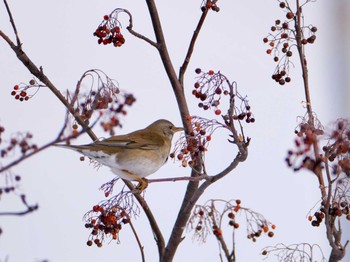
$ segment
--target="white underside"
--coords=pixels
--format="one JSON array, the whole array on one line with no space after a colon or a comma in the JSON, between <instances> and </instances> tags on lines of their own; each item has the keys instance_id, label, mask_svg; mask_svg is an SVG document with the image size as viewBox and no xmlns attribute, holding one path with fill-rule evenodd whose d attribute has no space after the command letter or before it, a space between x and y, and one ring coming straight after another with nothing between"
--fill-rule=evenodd
<instances>
[{"instance_id":1,"label":"white underside","mask_svg":"<svg viewBox=\"0 0 350 262\"><path fill-rule=\"evenodd\" d=\"M155 163L151 160L147 158L139 158L135 160L128 162L123 161L123 163L119 163L115 155L110 155L105 153L101 151L97 151L81 150L81 153L90 158L102 164L111 168L112 172L121 178L131 181L135 180L128 174L131 173L141 178L146 177L156 172L164 163L164 161L161 163Z\"/></svg>"}]
</instances>

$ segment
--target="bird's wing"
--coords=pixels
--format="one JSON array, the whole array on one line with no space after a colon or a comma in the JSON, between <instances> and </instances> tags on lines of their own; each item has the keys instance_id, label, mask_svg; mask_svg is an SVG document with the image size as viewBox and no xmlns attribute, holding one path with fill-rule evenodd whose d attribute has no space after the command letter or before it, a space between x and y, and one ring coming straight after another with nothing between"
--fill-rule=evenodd
<instances>
[{"instance_id":1,"label":"bird's wing","mask_svg":"<svg viewBox=\"0 0 350 262\"><path fill-rule=\"evenodd\" d=\"M140 133L136 131L127 135L117 136L113 136L109 138L105 139L101 141L97 141L92 144L102 146L109 147L117 147L129 149L136 149L153 150L157 149L164 144L164 139L163 139L159 136L154 134L150 134Z\"/></svg>"}]
</instances>

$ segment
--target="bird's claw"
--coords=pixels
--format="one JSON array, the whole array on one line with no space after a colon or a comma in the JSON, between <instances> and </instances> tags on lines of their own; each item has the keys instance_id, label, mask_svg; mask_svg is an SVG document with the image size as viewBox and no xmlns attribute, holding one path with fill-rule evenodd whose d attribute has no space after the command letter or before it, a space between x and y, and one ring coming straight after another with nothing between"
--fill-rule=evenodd
<instances>
[{"instance_id":1,"label":"bird's claw","mask_svg":"<svg viewBox=\"0 0 350 262\"><path fill-rule=\"evenodd\" d=\"M139 192L140 193L148 187L148 180L145 178L140 178L142 179L138 180L139 182L137 186L136 187L136 188Z\"/></svg>"}]
</instances>

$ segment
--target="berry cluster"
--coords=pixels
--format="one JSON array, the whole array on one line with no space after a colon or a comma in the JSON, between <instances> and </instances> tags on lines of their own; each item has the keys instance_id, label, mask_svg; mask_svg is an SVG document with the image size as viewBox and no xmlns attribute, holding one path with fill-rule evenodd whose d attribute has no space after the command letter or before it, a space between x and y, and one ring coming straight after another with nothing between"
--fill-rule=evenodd
<instances>
[{"instance_id":1,"label":"berry cluster","mask_svg":"<svg viewBox=\"0 0 350 262\"><path fill-rule=\"evenodd\" d=\"M29 81L29 84L25 84L23 83L14 86L12 92L11 90L11 95L14 96L15 99L22 102L23 101L27 101L35 95L39 88L39 84L38 86L37 82L33 79ZM28 92L29 88L30 89L34 87L37 87L38 89L34 92L30 94Z\"/></svg>"},{"instance_id":2,"label":"berry cluster","mask_svg":"<svg viewBox=\"0 0 350 262\"><path fill-rule=\"evenodd\" d=\"M246 217L248 238L255 242L258 237L265 233L270 237L275 236L273 231L276 227L276 226L267 221L262 215L251 210L241 206L241 200L237 199L237 200L226 201L222 200L209 200L205 206L197 205L189 221L189 224L194 231L194 237L201 241L205 241L207 236L210 231L218 238L222 235L222 222L226 216L228 220L228 225L232 227L234 230L239 228L240 224L236 220L237 214L240 212L245 212ZM219 203L224 204L223 211L219 211L216 207Z\"/></svg>"},{"instance_id":3,"label":"berry cluster","mask_svg":"<svg viewBox=\"0 0 350 262\"><path fill-rule=\"evenodd\" d=\"M240 121L245 119L247 123L254 123L255 119L252 114L251 109L246 98L241 96L237 90L236 82L230 83L226 76L225 76L219 72L215 73L212 69L207 72L203 72L200 68L195 69L195 71L198 75L197 80L194 85L194 89L192 90L192 94L199 100L198 107L204 110L213 109L215 115L222 115L222 110L220 109L221 103L223 96L228 96L231 104L229 107L234 109L232 113L229 109L227 113L232 114L233 120L240 120ZM240 107L235 107L235 99L239 99L242 103ZM222 116L227 121L229 117L227 114Z\"/></svg>"},{"instance_id":4,"label":"berry cluster","mask_svg":"<svg viewBox=\"0 0 350 262\"><path fill-rule=\"evenodd\" d=\"M279 259L277 261L301 261L310 261L310 257L312 261L327 261L326 257L323 254L322 248L319 245L315 244L304 243L287 245L280 243L278 245L265 247L261 254L266 257L264 259L265 261L270 254L272 254Z\"/></svg>"},{"instance_id":5,"label":"berry cluster","mask_svg":"<svg viewBox=\"0 0 350 262\"><path fill-rule=\"evenodd\" d=\"M303 23L302 14L299 15L294 13L287 0L286 2L280 2L279 5L282 9L286 10L286 20L282 22L280 19L276 20L274 25L271 28L271 33L267 37L263 38L263 42L269 45L269 48L265 51L269 55L273 55L274 62L278 63L275 71L273 75L272 74L272 79L282 85L291 81L291 77L289 75L289 66L291 62L288 60L293 56L292 47L296 45L301 45L312 44L316 41L316 36L317 28L313 26L303 26L302 23ZM300 41L296 36L297 34L296 30L295 25L301 24L300 28L301 32L301 37ZM300 7L300 12L302 10Z\"/></svg>"},{"instance_id":6,"label":"berry cluster","mask_svg":"<svg viewBox=\"0 0 350 262\"><path fill-rule=\"evenodd\" d=\"M110 133L110 135L114 135L114 131L113 128L119 126L121 126L119 118L117 115L119 114L126 115L127 111L125 110L125 106L132 106L132 104L136 101L135 97L131 94L123 94L123 98L124 98L122 102L120 101L117 102L115 108L112 104L109 109L109 116L101 120L101 125L104 131Z\"/></svg>"},{"instance_id":7,"label":"berry cluster","mask_svg":"<svg viewBox=\"0 0 350 262\"><path fill-rule=\"evenodd\" d=\"M331 135L327 145L323 147L323 152L324 150L325 156L329 161L334 163L333 166L333 174L336 175L343 173L348 177L350 177L350 122L344 119L340 119L336 122L334 130L331 133Z\"/></svg>"},{"instance_id":8,"label":"berry cluster","mask_svg":"<svg viewBox=\"0 0 350 262\"><path fill-rule=\"evenodd\" d=\"M121 29L120 23L117 18L118 13L114 11L110 16L106 15L105 15L103 20L96 30L93 35L97 37L98 37L98 44L108 45L109 44L113 44L116 48L121 46L125 43L125 39L121 33L120 27Z\"/></svg>"},{"instance_id":9,"label":"berry cluster","mask_svg":"<svg viewBox=\"0 0 350 262\"><path fill-rule=\"evenodd\" d=\"M315 127L311 125L306 121L299 125L299 130L294 130L297 137L295 140L295 144L296 150L289 150L286 158L287 166L292 167L294 171L298 171L303 168L308 169L313 172L317 172L317 169L321 168L321 160L316 160L312 157L310 153L312 148L312 145L318 141L317 137L324 134L323 127L319 124Z\"/></svg>"},{"instance_id":10,"label":"berry cluster","mask_svg":"<svg viewBox=\"0 0 350 262\"><path fill-rule=\"evenodd\" d=\"M72 99L71 103L73 102L75 109L75 113L81 116L88 124L91 120L96 121L96 119L100 120L100 124L104 131L114 135L114 128L121 126L119 115L127 115L126 106L131 106L136 100L132 94L125 93L121 93L117 82L111 79L101 71L97 70L90 70L84 73L84 74L79 82L78 90L83 87L82 83L89 80L85 78L93 78L90 90L87 94L76 96ZM77 124L73 122L73 136L79 134ZM97 114L93 119L94 113L98 113Z\"/></svg>"},{"instance_id":11,"label":"berry cluster","mask_svg":"<svg viewBox=\"0 0 350 262\"><path fill-rule=\"evenodd\" d=\"M347 220L350 220L350 213L349 209L350 209L349 199L345 198L344 198L340 201L333 201L332 206L328 209L328 213L332 218L340 217L345 214ZM308 216L308 220L310 221L312 226L316 227L320 226L320 225L325 217L326 213L326 209L323 204L320 209L313 214L313 216L311 215Z\"/></svg>"},{"instance_id":12,"label":"berry cluster","mask_svg":"<svg viewBox=\"0 0 350 262\"><path fill-rule=\"evenodd\" d=\"M23 155L35 151L38 149L37 145L30 142L32 135L32 134L28 132L26 133L18 133L13 136L8 142L8 145L3 148L0 149L0 157L3 158L14 152L18 147L20 151ZM4 133L4 128L0 126L0 136L3 131ZM0 138L0 143L1 145L2 141Z\"/></svg>"},{"instance_id":13,"label":"berry cluster","mask_svg":"<svg viewBox=\"0 0 350 262\"><path fill-rule=\"evenodd\" d=\"M0 200L3 193L7 194L15 191L17 186L16 187L16 183L17 183L21 180L21 176L19 175L8 175L6 178L5 186L0 186Z\"/></svg>"},{"instance_id":14,"label":"berry cluster","mask_svg":"<svg viewBox=\"0 0 350 262\"><path fill-rule=\"evenodd\" d=\"M187 167L188 165L192 168L194 164L192 159L194 159L201 154L206 153L208 145L212 138L212 135L215 130L220 127L224 127L223 125L215 120L210 120L202 118L195 116L188 116L186 120L190 122L193 128L193 132L186 136L181 136L176 143L173 151L170 155L171 158L175 159L175 156L181 162L183 167Z\"/></svg>"},{"instance_id":15,"label":"berry cluster","mask_svg":"<svg viewBox=\"0 0 350 262\"><path fill-rule=\"evenodd\" d=\"M199 67L195 71L199 76L197 80L194 85L194 89L193 89L192 93L196 98L200 100L198 107L204 109L202 110L207 110L213 108L215 115L221 115L221 110L219 109L220 101L223 95L229 95L229 89L225 86L226 82L226 78L218 72L219 73L215 73L212 69L207 72L203 72Z\"/></svg>"},{"instance_id":16,"label":"berry cluster","mask_svg":"<svg viewBox=\"0 0 350 262\"><path fill-rule=\"evenodd\" d=\"M209 0L205 0L202 2L201 9L203 12L208 9L208 10L210 9L216 12L219 12L220 10L221 9L217 6L216 1Z\"/></svg>"},{"instance_id":17,"label":"berry cluster","mask_svg":"<svg viewBox=\"0 0 350 262\"><path fill-rule=\"evenodd\" d=\"M245 107L240 113L233 115L233 119L235 120L239 120L241 121L245 120L247 124L248 123L254 123L255 121L255 119L252 114L251 109L249 105L246 105Z\"/></svg>"},{"instance_id":18,"label":"berry cluster","mask_svg":"<svg viewBox=\"0 0 350 262\"><path fill-rule=\"evenodd\" d=\"M256 212L246 208L241 208L241 202L238 198L234 204L230 203L227 207L226 211L229 219L229 225L234 227L236 229L240 226L235 221L236 214L240 211L245 212L247 227L247 238L254 242L264 233L271 237L275 236L273 230L277 227L268 221L260 214Z\"/></svg>"},{"instance_id":19,"label":"berry cluster","mask_svg":"<svg viewBox=\"0 0 350 262\"><path fill-rule=\"evenodd\" d=\"M85 215L86 220L85 227L91 229L91 231L87 245L91 246L94 244L101 248L105 237L109 237L113 240L119 240L118 236L123 224L127 224L131 221L128 215L124 210L119 207L115 206L107 209L103 206L99 205L95 205L90 212Z\"/></svg>"}]
</instances>

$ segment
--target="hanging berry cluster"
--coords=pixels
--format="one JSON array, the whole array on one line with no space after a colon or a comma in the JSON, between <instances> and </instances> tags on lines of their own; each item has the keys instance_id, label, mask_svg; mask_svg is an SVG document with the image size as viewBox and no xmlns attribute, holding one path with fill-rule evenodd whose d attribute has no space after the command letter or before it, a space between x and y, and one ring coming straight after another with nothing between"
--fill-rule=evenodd
<instances>
[{"instance_id":1,"label":"hanging berry cluster","mask_svg":"<svg viewBox=\"0 0 350 262\"><path fill-rule=\"evenodd\" d=\"M103 206L95 205L90 212L85 215L85 221L86 219L85 227L92 230L86 245L91 246L94 244L99 247L102 247L103 242L106 237L119 242L119 233L122 228L122 225L128 224L130 221L128 214L122 209L118 207L112 207L106 210Z\"/></svg>"},{"instance_id":2,"label":"hanging berry cluster","mask_svg":"<svg viewBox=\"0 0 350 262\"><path fill-rule=\"evenodd\" d=\"M122 226L131 223L130 216L137 216L140 212L139 208L135 202L132 194L128 191L123 191L97 205L94 205L92 209L86 213L84 217L85 222L85 227L91 230L87 245L90 246L94 244L101 248L104 240L107 238L115 240L119 243L119 234ZM105 193L106 198L112 192L112 188L116 181L112 180L111 182L104 185L101 188Z\"/></svg>"},{"instance_id":3,"label":"hanging berry cluster","mask_svg":"<svg viewBox=\"0 0 350 262\"><path fill-rule=\"evenodd\" d=\"M228 88L226 85L226 77L219 73L221 72L215 73L212 69L207 72L203 72L199 67L195 71L199 76L196 81L192 93L196 98L200 100L198 107L204 110L213 109L216 115L221 115L221 109L219 109L221 99L223 94L226 96L230 94Z\"/></svg>"},{"instance_id":4,"label":"hanging berry cluster","mask_svg":"<svg viewBox=\"0 0 350 262\"><path fill-rule=\"evenodd\" d=\"M11 140L3 140L3 135L5 131L5 127L0 126L0 172L3 174L0 177L0 200L2 200L3 194L7 194L11 193L20 199L20 200L27 210L17 212L20 214L28 213L34 211L38 209L38 205L29 205L26 200L26 195L18 191L19 184L22 179L20 175L12 173L13 172L1 169L5 166L3 162L6 157L14 156L16 148L19 148L22 154L24 155L35 150L37 150L37 146L35 144L31 144L29 140L31 139L32 135L29 133L18 133L12 136ZM1 228L0 233L1 235Z\"/></svg>"},{"instance_id":5,"label":"hanging berry cluster","mask_svg":"<svg viewBox=\"0 0 350 262\"><path fill-rule=\"evenodd\" d=\"M211 142L213 132L220 127L224 127L226 126L215 120L210 120L195 116L188 116L186 120L190 122L193 128L193 132L188 136L182 135L176 143L173 151L170 155L171 158L181 161L183 168L188 166L193 167L194 163L191 159L195 159L200 154L204 154L207 150L210 140Z\"/></svg>"},{"instance_id":6,"label":"hanging berry cluster","mask_svg":"<svg viewBox=\"0 0 350 262\"><path fill-rule=\"evenodd\" d=\"M21 101L27 101L35 95L38 92L40 85L36 82L37 81L33 79L29 81L29 84L22 83L14 86L11 92L11 94L15 99L16 100L23 102ZM32 93L32 88L36 88L34 87L38 88L33 92ZM28 91L30 90L31 92Z\"/></svg>"},{"instance_id":7,"label":"hanging berry cluster","mask_svg":"<svg viewBox=\"0 0 350 262\"><path fill-rule=\"evenodd\" d=\"M272 254L280 261L301 261L310 261L310 257L312 261L320 261L324 262L328 261L324 255L321 247L317 244L302 243L296 244L286 245L282 243L279 243L274 246L265 247L261 254L266 257L263 259L265 260Z\"/></svg>"},{"instance_id":8,"label":"hanging berry cluster","mask_svg":"<svg viewBox=\"0 0 350 262\"><path fill-rule=\"evenodd\" d=\"M246 97L241 96L237 90L237 85L235 82L231 83L227 78L227 77L219 72L214 72L212 69L207 72L203 72L200 68L195 69L195 73L199 75L194 85L194 89L192 90L192 94L199 100L198 107L206 111L210 109L213 110L215 115L219 115L223 116L226 121L229 117L228 114L232 114L234 120L240 120L240 121L245 119L247 123L254 123L255 121ZM227 110L227 114L223 113L221 109L222 100L223 96L227 96L230 104L229 106L230 110ZM234 104L236 99L240 101L241 103L240 107L238 107Z\"/></svg>"},{"instance_id":9,"label":"hanging berry cluster","mask_svg":"<svg viewBox=\"0 0 350 262\"><path fill-rule=\"evenodd\" d=\"M316 160L312 155L312 145L318 141L318 136L323 135L324 133L322 125L318 122L316 118L315 118L317 125L310 125L306 119L303 119L303 121L295 131L295 133L297 136L295 140L295 150L289 150L287 155L286 160L288 166L293 168L294 171L298 171L305 168L313 172L319 172L319 170L322 166L322 163L320 159Z\"/></svg>"},{"instance_id":10,"label":"hanging berry cluster","mask_svg":"<svg viewBox=\"0 0 350 262\"><path fill-rule=\"evenodd\" d=\"M75 108L75 113L80 115L85 121L91 122L91 119L96 122L96 119L100 120L100 124L104 131L110 133L110 135L114 135L114 128L121 126L119 115L127 115L126 106L131 106L136 100L132 94L126 93L121 93L117 82L111 79L105 74L98 70L90 70L85 72L78 84L77 89L78 91L83 86L82 83L88 82L88 80L92 78L90 89L87 94L73 96L71 99ZM73 135L78 133L78 126L75 122L72 127L73 129ZM93 117L94 113L98 113L94 119Z\"/></svg>"},{"instance_id":11,"label":"hanging berry cluster","mask_svg":"<svg viewBox=\"0 0 350 262\"><path fill-rule=\"evenodd\" d=\"M331 202L331 206L327 209L325 206L325 202L321 202L321 207L312 215L307 216L309 221L310 221L312 226L316 227L320 226L320 225L326 216L327 212L333 221L337 218L344 216L350 221L350 198L349 194L350 190L350 183L349 179L342 179L337 182L337 189L336 193Z\"/></svg>"},{"instance_id":12,"label":"hanging berry cluster","mask_svg":"<svg viewBox=\"0 0 350 262\"><path fill-rule=\"evenodd\" d=\"M6 141L8 145L6 145L2 148L0 148L0 157L3 158L7 157L8 155L12 155L18 148L22 154L23 155L24 155L37 150L38 149L37 145L33 143L30 141L32 138L32 134L28 132L26 133L17 133L12 136L9 141ZM0 126L0 131L3 130L0 134L0 136L3 131L4 133L4 128ZM0 138L0 144L3 144L4 140L3 142Z\"/></svg>"},{"instance_id":13,"label":"hanging berry cluster","mask_svg":"<svg viewBox=\"0 0 350 262\"><path fill-rule=\"evenodd\" d=\"M267 37L263 38L263 43L270 45L266 52L268 55L272 55L274 61L277 65L274 73L271 78L281 85L291 82L291 78L289 74L290 60L293 54L292 47L297 46L301 48L307 44L313 44L316 39L316 34L317 28L311 25L307 26L303 26L303 21L302 8L299 8L300 14L294 12L288 2L288 1L278 3L279 5L286 13L286 19L282 21L278 19L272 27L271 25L271 32ZM300 36L298 32L300 32Z\"/></svg>"},{"instance_id":14,"label":"hanging berry cluster","mask_svg":"<svg viewBox=\"0 0 350 262\"><path fill-rule=\"evenodd\" d=\"M125 42L124 36L121 33L121 25L119 21L118 20L118 15L121 11L121 9L116 9L109 15L104 15L103 20L96 30L93 35L97 37L98 37L98 44L102 44L101 43L104 45L112 44L116 47L118 47L122 46Z\"/></svg>"},{"instance_id":15,"label":"hanging berry cluster","mask_svg":"<svg viewBox=\"0 0 350 262\"><path fill-rule=\"evenodd\" d=\"M318 122L317 129L306 122L299 125L299 130L295 131L298 137L295 141L296 146L296 150L290 150L286 159L289 166L294 167L295 171L305 168L316 174L320 174L322 169L327 168L326 172L333 176L332 180L333 190L329 201L322 201L321 206L313 215L309 215L308 219L313 226L319 226L322 222L324 218L328 215L333 219L345 215L348 220L350 220L350 160L350 124L348 120L342 119L338 119L335 124L334 128L327 139L327 144L322 148L324 153L320 155L319 159L315 159L310 152L314 143L318 142L318 137L324 133L323 129ZM296 165L298 158L302 160Z\"/></svg>"},{"instance_id":16,"label":"hanging berry cluster","mask_svg":"<svg viewBox=\"0 0 350 262\"><path fill-rule=\"evenodd\" d=\"M322 148L328 161L333 162L332 169L334 175L339 175L343 174L350 179L350 122L345 119L338 119L335 124L335 127L330 136L327 145Z\"/></svg>"},{"instance_id":17,"label":"hanging berry cluster","mask_svg":"<svg viewBox=\"0 0 350 262\"><path fill-rule=\"evenodd\" d=\"M268 221L260 214L249 209L241 206L241 200L237 199L237 200L226 201L222 200L208 200L205 205L196 205L188 223L188 228L194 231L194 235L193 238L204 243L209 233L213 233L219 240L223 233L223 222L228 220L228 225L232 227L233 230L237 229L241 226L237 221L237 215L241 212L245 212L247 227L247 237L254 242L265 232L270 237L274 236L273 230L277 227ZM218 205L224 205L221 212L217 207Z\"/></svg>"},{"instance_id":18,"label":"hanging berry cluster","mask_svg":"<svg viewBox=\"0 0 350 262\"><path fill-rule=\"evenodd\" d=\"M15 175L9 172L6 172L0 179L0 199L3 194L7 194L15 191L18 186L17 186L21 179L21 176L19 175Z\"/></svg>"},{"instance_id":19,"label":"hanging berry cluster","mask_svg":"<svg viewBox=\"0 0 350 262\"><path fill-rule=\"evenodd\" d=\"M203 12L207 10L211 10L210 9L213 11L218 12L220 11L220 9L217 5L217 3L216 5L217 0L216 1L210 0L203 0L202 4L201 5L201 9Z\"/></svg>"}]
</instances>

